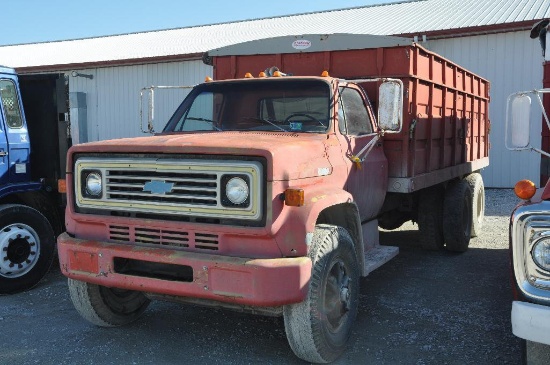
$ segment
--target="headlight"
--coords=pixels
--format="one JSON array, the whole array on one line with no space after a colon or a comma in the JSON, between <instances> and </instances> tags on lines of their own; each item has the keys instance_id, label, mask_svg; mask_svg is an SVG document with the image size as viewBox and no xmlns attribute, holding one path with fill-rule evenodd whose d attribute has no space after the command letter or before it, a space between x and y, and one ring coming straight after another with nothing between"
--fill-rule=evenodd
<instances>
[{"instance_id":1,"label":"headlight","mask_svg":"<svg viewBox=\"0 0 550 365\"><path fill-rule=\"evenodd\" d=\"M102 190L102 184L101 177L100 173L96 172L91 172L93 173L89 173L86 177L86 193L91 196L93 197L97 197L101 196Z\"/></svg>"},{"instance_id":2,"label":"headlight","mask_svg":"<svg viewBox=\"0 0 550 365\"><path fill-rule=\"evenodd\" d=\"M542 239L533 246L532 253L532 257L535 263L541 268L545 270L550 271L550 239Z\"/></svg>"},{"instance_id":3,"label":"headlight","mask_svg":"<svg viewBox=\"0 0 550 365\"><path fill-rule=\"evenodd\" d=\"M226 196L228 200L232 203L236 205L240 205L244 203L247 199L249 195L249 189L248 185L245 180L239 177L230 178L226 184Z\"/></svg>"}]
</instances>

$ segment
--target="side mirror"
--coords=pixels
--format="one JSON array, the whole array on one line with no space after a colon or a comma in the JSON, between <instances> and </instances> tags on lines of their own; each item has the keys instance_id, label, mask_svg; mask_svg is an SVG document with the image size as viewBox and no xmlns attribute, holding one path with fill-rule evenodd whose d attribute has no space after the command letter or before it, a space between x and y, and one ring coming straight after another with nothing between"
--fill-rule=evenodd
<instances>
[{"instance_id":1,"label":"side mirror","mask_svg":"<svg viewBox=\"0 0 550 365\"><path fill-rule=\"evenodd\" d=\"M401 80L387 79L379 87L378 119L379 128L385 132L397 133L401 132L403 115L402 111L403 99L403 85Z\"/></svg>"},{"instance_id":2,"label":"side mirror","mask_svg":"<svg viewBox=\"0 0 550 365\"><path fill-rule=\"evenodd\" d=\"M523 93L510 95L508 99L508 107L506 127L506 147L511 150L519 150L530 149L530 125L531 103L531 97Z\"/></svg>"}]
</instances>

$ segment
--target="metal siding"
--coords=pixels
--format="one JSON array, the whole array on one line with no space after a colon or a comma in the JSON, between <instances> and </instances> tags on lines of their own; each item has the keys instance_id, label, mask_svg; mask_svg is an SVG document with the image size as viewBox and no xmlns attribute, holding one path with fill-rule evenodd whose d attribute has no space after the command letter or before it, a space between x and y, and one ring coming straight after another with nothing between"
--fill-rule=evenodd
<instances>
[{"instance_id":1,"label":"metal siding","mask_svg":"<svg viewBox=\"0 0 550 365\"><path fill-rule=\"evenodd\" d=\"M514 92L542 87L543 74L541 53L539 43L530 39L527 32L514 32L508 33L429 41L427 45L429 49L465 67L471 71L491 81L491 101L489 109L489 117L491 121L491 127L490 140L491 144L490 157L490 166L482 172L486 187L510 188L519 180L526 178L539 182L540 156L533 152L517 152L509 151L504 147L506 111L506 102L508 95ZM531 142L536 147L540 147L541 122L542 114L534 113L531 125Z\"/></svg>"},{"instance_id":2,"label":"metal siding","mask_svg":"<svg viewBox=\"0 0 550 365\"><path fill-rule=\"evenodd\" d=\"M37 66L78 64L90 62L104 62L167 56L195 54L237 43L272 37L301 34L316 34L349 33L384 35L417 34L424 32L482 26L535 20L550 17L550 1L544 0L424 0L378 5L244 21L103 37L0 47L2 63L15 67L30 67Z\"/></svg>"},{"instance_id":3,"label":"metal siding","mask_svg":"<svg viewBox=\"0 0 550 365\"><path fill-rule=\"evenodd\" d=\"M192 85L202 82L207 75L212 75L212 67L205 65L200 60L142 65L87 69L79 72L94 75L92 80L80 77L70 77L69 86L71 92L81 91L87 93L88 115L88 131L89 141L93 141L129 137L144 136L140 129L139 104L139 95L141 88L149 86L170 85ZM169 118L183 99L187 92L169 90L159 92L155 97L155 131L161 131Z\"/></svg>"}]
</instances>

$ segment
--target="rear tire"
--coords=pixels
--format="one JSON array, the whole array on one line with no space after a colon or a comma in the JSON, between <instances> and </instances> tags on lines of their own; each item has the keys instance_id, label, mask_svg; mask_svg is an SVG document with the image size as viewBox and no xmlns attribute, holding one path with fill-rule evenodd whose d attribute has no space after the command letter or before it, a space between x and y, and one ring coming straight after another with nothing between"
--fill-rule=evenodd
<instances>
[{"instance_id":1,"label":"rear tire","mask_svg":"<svg viewBox=\"0 0 550 365\"><path fill-rule=\"evenodd\" d=\"M477 173L473 173L464 178L470 187L472 195L472 220L471 237L476 237L480 235L482 230L484 217L485 205L485 197L483 180L481 174Z\"/></svg>"},{"instance_id":2,"label":"rear tire","mask_svg":"<svg viewBox=\"0 0 550 365\"><path fill-rule=\"evenodd\" d=\"M543 344L525 340L522 340L522 356L523 364L530 365L546 365L550 364L550 345L545 345Z\"/></svg>"},{"instance_id":3,"label":"rear tire","mask_svg":"<svg viewBox=\"0 0 550 365\"><path fill-rule=\"evenodd\" d=\"M468 248L471 233L472 223L472 209L471 205L472 201L470 187L467 181L463 180L458 180L449 185L445 193L443 217L443 230L446 247L449 251L460 252L465 252Z\"/></svg>"},{"instance_id":4,"label":"rear tire","mask_svg":"<svg viewBox=\"0 0 550 365\"><path fill-rule=\"evenodd\" d=\"M283 311L286 335L289 343L296 356L308 362L321 363L331 362L340 356L344 351L358 310L359 290L359 267L352 240L349 234L344 228L330 225L318 225L315 230L312 247L309 255L313 262L312 273L307 296L303 302L285 306Z\"/></svg>"},{"instance_id":5,"label":"rear tire","mask_svg":"<svg viewBox=\"0 0 550 365\"><path fill-rule=\"evenodd\" d=\"M418 204L418 216L417 221L419 228L422 248L429 250L441 250L444 246L443 223L443 190L439 185L425 190L420 193Z\"/></svg>"},{"instance_id":6,"label":"rear tire","mask_svg":"<svg viewBox=\"0 0 550 365\"><path fill-rule=\"evenodd\" d=\"M15 293L30 289L38 283L50 269L53 261L55 250L55 235L49 222L41 213L34 209L23 205L0 205L0 294L8 294Z\"/></svg>"},{"instance_id":7,"label":"rear tire","mask_svg":"<svg viewBox=\"0 0 550 365\"><path fill-rule=\"evenodd\" d=\"M81 316L93 324L102 327L110 327L121 326L132 322L136 320L141 316L148 306L150 301L143 293L135 291L114 288L110 288L81 281L77 281L69 278L68 283L70 296L74 306Z\"/></svg>"}]
</instances>

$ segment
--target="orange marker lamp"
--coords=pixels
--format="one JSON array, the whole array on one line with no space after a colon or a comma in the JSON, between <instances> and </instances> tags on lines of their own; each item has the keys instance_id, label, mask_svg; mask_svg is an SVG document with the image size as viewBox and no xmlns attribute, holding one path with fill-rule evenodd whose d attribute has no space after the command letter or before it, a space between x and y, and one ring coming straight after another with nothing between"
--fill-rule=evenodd
<instances>
[{"instance_id":1,"label":"orange marker lamp","mask_svg":"<svg viewBox=\"0 0 550 365\"><path fill-rule=\"evenodd\" d=\"M528 180L521 180L516 183L514 187L514 191L515 193L520 199L527 200L531 199L535 194L536 192L536 187L534 183L532 181Z\"/></svg>"},{"instance_id":2,"label":"orange marker lamp","mask_svg":"<svg viewBox=\"0 0 550 365\"><path fill-rule=\"evenodd\" d=\"M303 206L304 204L304 190L302 189L292 189L288 188L290 189L286 189L284 194L285 198L285 205L290 206Z\"/></svg>"}]
</instances>

